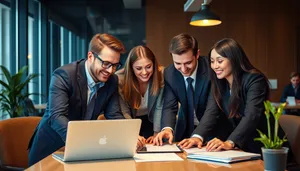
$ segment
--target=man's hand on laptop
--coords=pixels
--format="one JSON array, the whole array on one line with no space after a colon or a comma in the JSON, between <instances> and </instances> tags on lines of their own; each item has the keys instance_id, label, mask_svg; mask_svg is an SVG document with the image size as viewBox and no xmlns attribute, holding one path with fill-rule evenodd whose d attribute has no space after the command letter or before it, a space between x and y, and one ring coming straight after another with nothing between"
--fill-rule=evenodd
<instances>
[{"instance_id":1,"label":"man's hand on laptop","mask_svg":"<svg viewBox=\"0 0 300 171\"><path fill-rule=\"evenodd\" d=\"M163 138L164 138L168 139L168 143L171 144L172 144L173 140L173 133L171 129L167 128L165 129L159 133L158 134L154 139L153 144L154 145L162 146L163 144Z\"/></svg>"},{"instance_id":2,"label":"man's hand on laptop","mask_svg":"<svg viewBox=\"0 0 300 171\"><path fill-rule=\"evenodd\" d=\"M138 136L137 147L139 148L144 146L146 142L146 139L142 136Z\"/></svg>"},{"instance_id":3,"label":"man's hand on laptop","mask_svg":"<svg viewBox=\"0 0 300 171\"><path fill-rule=\"evenodd\" d=\"M155 138L158 134L157 132L154 132L153 136L150 136L146 141L146 143L152 144L153 143Z\"/></svg>"},{"instance_id":4,"label":"man's hand on laptop","mask_svg":"<svg viewBox=\"0 0 300 171\"><path fill-rule=\"evenodd\" d=\"M192 147L193 146L198 146L196 147L201 148L202 146L202 140L200 138L196 137L191 137L193 138L188 138L181 141L178 145L182 148L183 148L187 149Z\"/></svg>"}]
</instances>

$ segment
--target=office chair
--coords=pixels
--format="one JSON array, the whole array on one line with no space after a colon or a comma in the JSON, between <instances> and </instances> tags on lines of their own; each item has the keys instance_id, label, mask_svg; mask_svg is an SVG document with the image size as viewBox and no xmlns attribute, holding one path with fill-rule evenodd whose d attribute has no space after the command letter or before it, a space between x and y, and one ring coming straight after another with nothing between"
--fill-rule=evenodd
<instances>
[{"instance_id":1,"label":"office chair","mask_svg":"<svg viewBox=\"0 0 300 171\"><path fill-rule=\"evenodd\" d=\"M18 118L13 118L5 120L0 121L0 170L23 170L28 167L28 152L27 148L31 137L33 135L34 131L42 117L20 117Z\"/></svg>"},{"instance_id":2,"label":"office chair","mask_svg":"<svg viewBox=\"0 0 300 171\"><path fill-rule=\"evenodd\" d=\"M286 135L291 147L290 147L295 159L299 169L300 163L300 150L299 146L300 142L300 118L299 116L291 115L282 115L279 120L280 125L284 131Z\"/></svg>"}]
</instances>

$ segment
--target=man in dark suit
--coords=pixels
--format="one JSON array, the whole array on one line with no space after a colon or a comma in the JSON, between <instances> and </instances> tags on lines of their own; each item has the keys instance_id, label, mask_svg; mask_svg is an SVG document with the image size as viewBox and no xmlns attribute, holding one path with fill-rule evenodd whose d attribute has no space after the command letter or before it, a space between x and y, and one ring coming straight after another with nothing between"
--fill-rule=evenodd
<instances>
[{"instance_id":1,"label":"man in dark suit","mask_svg":"<svg viewBox=\"0 0 300 171\"><path fill-rule=\"evenodd\" d=\"M288 96L292 96L295 97L296 103L300 103L300 87L299 89L300 81L300 73L296 72L292 72L290 76L290 81L291 83L285 87L282 95L280 99L280 102L287 102L287 98ZM285 113L289 114L300 115L300 114L299 110L286 110Z\"/></svg>"},{"instance_id":2,"label":"man in dark suit","mask_svg":"<svg viewBox=\"0 0 300 171\"><path fill-rule=\"evenodd\" d=\"M280 101L282 102L286 102L286 100L288 96L292 96L295 97L297 103L300 103L300 87L299 89L300 81L300 73L296 72L292 72L290 76L290 79L291 83L285 87L282 95Z\"/></svg>"},{"instance_id":3,"label":"man in dark suit","mask_svg":"<svg viewBox=\"0 0 300 171\"><path fill-rule=\"evenodd\" d=\"M52 76L49 91L49 97L46 110L44 115L29 143L29 166L41 160L65 145L68 122L72 120L95 120L102 111L107 119L123 119L118 99L118 81L117 76L113 74L120 66L120 53L124 53L125 49L123 45L119 40L112 36L107 34L97 34L90 40L89 51L87 55L87 59L83 59L66 65L59 68L54 71Z\"/></svg>"},{"instance_id":4,"label":"man in dark suit","mask_svg":"<svg viewBox=\"0 0 300 171\"><path fill-rule=\"evenodd\" d=\"M208 96L210 89L210 82L208 76L208 61L206 57L200 57L200 51L198 48L198 43L195 38L187 34L179 34L172 39L170 44L169 51L173 59L174 63L165 69L164 74L165 83L164 94L164 99L161 126L163 129L154 140L154 144L158 145L162 145L162 139L165 138L169 139L169 143L172 143L173 139L173 131L175 131L174 136L175 136L174 140L177 141L190 137L195 127L199 122L202 117L205 110ZM178 104L180 102L180 108L178 113ZM178 117L176 121L177 111Z\"/></svg>"}]
</instances>

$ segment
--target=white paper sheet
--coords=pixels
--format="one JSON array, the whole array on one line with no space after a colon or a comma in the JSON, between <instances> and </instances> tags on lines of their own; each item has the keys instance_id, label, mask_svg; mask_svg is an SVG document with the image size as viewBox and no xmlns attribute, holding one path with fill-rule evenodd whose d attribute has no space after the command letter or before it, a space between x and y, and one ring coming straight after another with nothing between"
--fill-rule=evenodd
<instances>
[{"instance_id":1,"label":"white paper sheet","mask_svg":"<svg viewBox=\"0 0 300 171\"><path fill-rule=\"evenodd\" d=\"M188 154L195 154L203 152L206 152L206 147L202 147L200 150L198 147L194 147L192 148L186 149L182 149Z\"/></svg>"},{"instance_id":2,"label":"white paper sheet","mask_svg":"<svg viewBox=\"0 0 300 171\"><path fill-rule=\"evenodd\" d=\"M144 154L135 154L134 156L134 160L137 162L150 162L167 161L183 161L183 159L174 153L148 153Z\"/></svg>"},{"instance_id":3,"label":"white paper sheet","mask_svg":"<svg viewBox=\"0 0 300 171\"><path fill-rule=\"evenodd\" d=\"M215 168L223 166L225 167L232 168L232 165L230 164L218 162L216 162L205 160L190 159L187 160L190 162L199 163L203 163Z\"/></svg>"},{"instance_id":4,"label":"white paper sheet","mask_svg":"<svg viewBox=\"0 0 300 171\"><path fill-rule=\"evenodd\" d=\"M147 151L150 152L148 151L153 152L181 152L181 151L177 146L176 144L171 144L173 145L167 144L166 144L162 146L155 146L151 144L146 144Z\"/></svg>"},{"instance_id":5,"label":"white paper sheet","mask_svg":"<svg viewBox=\"0 0 300 171\"><path fill-rule=\"evenodd\" d=\"M293 106L297 105L296 104L295 97L293 96L287 96L287 99L288 105Z\"/></svg>"}]
</instances>

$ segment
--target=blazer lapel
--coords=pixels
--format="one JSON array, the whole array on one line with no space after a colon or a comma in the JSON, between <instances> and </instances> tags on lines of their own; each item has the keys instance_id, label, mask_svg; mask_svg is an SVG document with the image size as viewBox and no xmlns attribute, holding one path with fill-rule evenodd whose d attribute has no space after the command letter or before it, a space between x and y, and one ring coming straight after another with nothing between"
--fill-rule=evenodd
<instances>
[{"instance_id":1,"label":"blazer lapel","mask_svg":"<svg viewBox=\"0 0 300 171\"><path fill-rule=\"evenodd\" d=\"M203 79L203 75L207 72L203 70L201 65L198 61L198 66L196 78L195 91L195 97L194 95L195 103L195 111L197 111L198 105L197 105L200 98L201 93L203 88L204 82L205 79Z\"/></svg>"},{"instance_id":2,"label":"blazer lapel","mask_svg":"<svg viewBox=\"0 0 300 171\"><path fill-rule=\"evenodd\" d=\"M107 84L104 85L104 86L100 88L97 92L97 97L94 108L93 113L93 117L91 118L95 118L94 119L98 117L95 117L95 114L98 114L96 115L100 114L101 111L102 113L101 109L103 105L105 102L107 95L108 90L107 89Z\"/></svg>"},{"instance_id":3,"label":"blazer lapel","mask_svg":"<svg viewBox=\"0 0 300 171\"><path fill-rule=\"evenodd\" d=\"M137 109L135 109L131 107L130 106L130 110L132 114L133 119L137 118L136 117Z\"/></svg>"},{"instance_id":4,"label":"blazer lapel","mask_svg":"<svg viewBox=\"0 0 300 171\"><path fill-rule=\"evenodd\" d=\"M180 102L182 107L184 107L184 110L182 111L186 111L185 110L187 107L187 100L186 89L184 77L182 75L179 71L176 71L177 76L175 76L179 79L173 84L177 84L179 85L178 88L177 92L178 92L179 99L181 99ZM182 112L184 113L186 112Z\"/></svg>"},{"instance_id":5,"label":"blazer lapel","mask_svg":"<svg viewBox=\"0 0 300 171\"><path fill-rule=\"evenodd\" d=\"M230 97L231 97L230 93L230 89L228 84L227 84L225 93L223 94L222 99L222 105L224 106L222 106L227 118L228 118L229 122L232 124L232 125L234 129L237 125L235 121L235 118L229 118L227 117L229 117L230 113L229 109ZM241 102L241 106L239 107L242 107L242 103L244 102Z\"/></svg>"},{"instance_id":6,"label":"blazer lapel","mask_svg":"<svg viewBox=\"0 0 300 171\"><path fill-rule=\"evenodd\" d=\"M228 85L226 88L225 94L224 92L222 99L223 105L223 107L222 105L223 109L227 115L228 118L229 114L230 111L229 110L230 94L230 90Z\"/></svg>"},{"instance_id":7,"label":"blazer lapel","mask_svg":"<svg viewBox=\"0 0 300 171\"><path fill-rule=\"evenodd\" d=\"M77 73L77 85L79 89L80 93L80 99L82 106L82 118L85 115L87 106L87 79L85 69L85 61L87 60L85 60L79 63L79 67Z\"/></svg>"}]
</instances>

